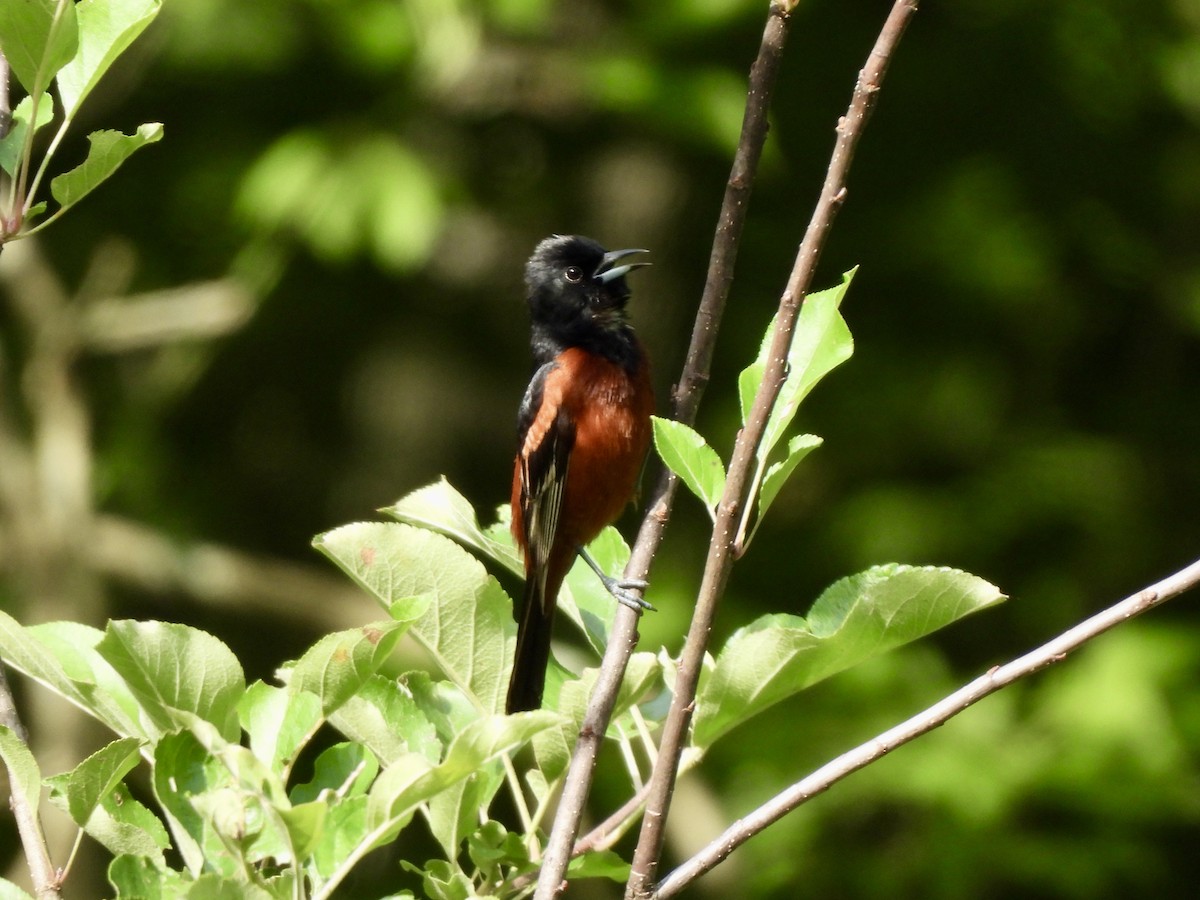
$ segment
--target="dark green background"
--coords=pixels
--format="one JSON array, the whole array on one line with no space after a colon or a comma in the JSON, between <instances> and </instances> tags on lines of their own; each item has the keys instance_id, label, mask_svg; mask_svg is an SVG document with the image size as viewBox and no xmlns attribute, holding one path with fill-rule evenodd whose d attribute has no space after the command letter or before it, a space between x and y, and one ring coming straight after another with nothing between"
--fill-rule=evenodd
<instances>
[{"instance_id":1,"label":"dark green background","mask_svg":"<svg viewBox=\"0 0 1200 900\"><path fill-rule=\"evenodd\" d=\"M45 235L40 246L71 285L96 253L135 252L137 291L231 276L261 290L254 318L235 335L175 351L83 359L78 371L93 408L99 508L150 524L183 543L199 539L319 567L311 535L359 518L444 473L486 516L507 497L515 408L529 372L520 270L535 241L552 232L589 234L608 246L650 247L654 267L634 276L634 320L654 355L664 401L687 342L766 4L724 0L618 3L536 0L167 0L165 12L86 107L83 129L63 150L64 166L82 153L82 131L163 121L167 135ZM851 174L849 197L823 257L817 287L861 265L843 310L857 343L855 357L816 390L797 422L826 441L800 468L729 584L713 644L763 612L802 612L826 584L878 562L959 566L997 583L1012 600L916 647L836 678L731 735L681 788L670 850L676 855L835 754L911 714L959 683L1200 556L1200 7L1189 0L963 0L923 4L896 57ZM818 799L747 846L691 894L727 897L1064 897L1191 896L1200 821L1200 639L1191 596L1097 641L1061 666L999 695ZM699 428L727 459L737 421L735 373L751 359L784 282L823 176L836 125L889 3L801 2L773 106L772 126ZM215 611L183 595L114 585L90 621L132 614L201 624L235 646L251 677L266 677L316 636L252 608ZM705 550L707 516L682 495L652 578L660 613L646 618L642 646L678 651Z\"/></svg>"}]
</instances>

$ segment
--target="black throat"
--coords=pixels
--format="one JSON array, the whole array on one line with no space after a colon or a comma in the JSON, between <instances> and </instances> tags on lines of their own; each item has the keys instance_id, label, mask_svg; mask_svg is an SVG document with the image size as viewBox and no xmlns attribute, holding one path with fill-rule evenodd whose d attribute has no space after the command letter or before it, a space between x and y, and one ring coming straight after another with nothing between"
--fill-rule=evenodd
<instances>
[{"instance_id":1,"label":"black throat","mask_svg":"<svg viewBox=\"0 0 1200 900\"><path fill-rule=\"evenodd\" d=\"M533 322L531 344L536 368L554 360L559 354L572 347L578 347L585 351L599 355L620 366L632 374L638 370L642 361L642 352L632 328L625 323L612 330L578 329L576 333L562 334L560 329L543 323Z\"/></svg>"}]
</instances>

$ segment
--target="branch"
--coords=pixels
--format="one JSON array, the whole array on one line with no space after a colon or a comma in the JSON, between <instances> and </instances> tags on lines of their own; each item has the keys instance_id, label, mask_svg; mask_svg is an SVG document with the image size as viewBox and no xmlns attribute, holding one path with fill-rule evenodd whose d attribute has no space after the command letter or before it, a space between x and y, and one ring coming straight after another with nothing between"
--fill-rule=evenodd
<instances>
[{"instance_id":1,"label":"branch","mask_svg":"<svg viewBox=\"0 0 1200 900\"><path fill-rule=\"evenodd\" d=\"M845 181L856 146L874 105L895 48L919 0L896 0L856 85L847 114L839 121L835 145L821 194L805 234L779 308L765 374L744 428L737 437L723 495L719 505L694 616L680 659L670 711L665 722L658 761L651 779L651 789L626 894L627 899L647 896L655 876L665 836L665 825L680 759L694 707L695 693L719 598L723 593L732 564L741 508L750 499L745 496L753 459L786 373L786 359L801 302L807 293L827 235L846 197Z\"/></svg>"},{"instance_id":2,"label":"branch","mask_svg":"<svg viewBox=\"0 0 1200 900\"><path fill-rule=\"evenodd\" d=\"M758 53L749 75L749 90L740 139L727 185L712 248L707 277L682 374L673 396L673 419L692 424L708 379L720 322L726 304L751 192L768 129L767 114L789 25L790 5L777 1L772 3ZM624 672L637 641L638 612L619 606L595 687L584 718L545 851L535 900L548 900L559 892L590 790L600 744L607 729ZM672 506L678 479L664 469L655 488L624 575L629 578L644 579L661 541Z\"/></svg>"},{"instance_id":3,"label":"branch","mask_svg":"<svg viewBox=\"0 0 1200 900\"><path fill-rule=\"evenodd\" d=\"M156 593L177 591L214 608L245 609L249 607L327 630L345 628L349 622L367 620L379 611L366 595L339 578L313 567L259 556L210 543L177 544L158 531L134 521L110 515L98 515L86 546L86 562L98 574Z\"/></svg>"},{"instance_id":4,"label":"branch","mask_svg":"<svg viewBox=\"0 0 1200 900\"><path fill-rule=\"evenodd\" d=\"M985 697L1016 681L1061 661L1071 652L1112 628L1200 584L1200 559L1185 568L1082 622L1038 648L1002 666L995 667L930 707L880 735L835 759L731 825L724 833L671 873L658 887L652 896L657 900L673 896L702 874L710 870L739 846L771 824L844 778L910 741L936 728Z\"/></svg>"}]
</instances>

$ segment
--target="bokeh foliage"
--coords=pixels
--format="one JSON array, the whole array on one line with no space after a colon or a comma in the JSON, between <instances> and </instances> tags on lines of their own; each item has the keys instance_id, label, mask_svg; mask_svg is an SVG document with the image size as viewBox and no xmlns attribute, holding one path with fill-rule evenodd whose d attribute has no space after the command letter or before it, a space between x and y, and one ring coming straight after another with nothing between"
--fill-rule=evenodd
<instances>
[{"instance_id":1,"label":"bokeh foliage","mask_svg":"<svg viewBox=\"0 0 1200 900\"><path fill-rule=\"evenodd\" d=\"M170 0L114 82L100 87L80 114L102 125L163 121L169 135L56 225L42 246L71 284L97 259L135 254L135 289L161 289L232 273L261 297L249 324L223 341L81 362L78 370L94 406L99 508L135 517L177 536L312 562L310 536L382 506L444 473L482 509L505 499L514 410L528 373L519 270L534 242L549 232L585 232L608 244L651 247L655 268L637 275L634 312L666 397L686 342L765 4L733 0L608 3L579 0ZM718 627L725 634L765 612L799 612L840 576L888 561L959 566L999 584L1012 600L920 646L839 676L750 726L681 786L679 846L695 843L790 780L978 672L1197 556L1200 545L1200 251L1200 8L1194 0L969 1L923 5L900 50L858 158L818 285L860 266L843 311L856 337L856 356L813 395L798 426L824 437L735 572ZM1200 744L1197 618L1187 597L865 771L763 835L705 883L714 894L944 897L1182 895L1195 888ZM887 5L808 1L799 6L701 430L726 458L738 415L736 375L753 357L816 194L835 124ZM176 593L116 588L96 613L200 621L266 674L314 638L253 608L215 613ZM644 621L644 642L679 647L708 517L684 497L653 575L658 613ZM37 619L14 589L0 587L19 618ZM279 644L263 647L264 620Z\"/></svg>"}]
</instances>

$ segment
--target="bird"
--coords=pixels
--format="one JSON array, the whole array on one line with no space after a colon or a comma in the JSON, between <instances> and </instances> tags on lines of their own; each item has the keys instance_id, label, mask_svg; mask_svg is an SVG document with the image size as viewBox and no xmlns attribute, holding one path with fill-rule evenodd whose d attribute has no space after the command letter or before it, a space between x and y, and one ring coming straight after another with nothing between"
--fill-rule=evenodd
<instances>
[{"instance_id":1,"label":"bird","mask_svg":"<svg viewBox=\"0 0 1200 900\"><path fill-rule=\"evenodd\" d=\"M584 559L617 601L640 611L653 608L638 594L648 586L643 581L617 579L605 574L584 548L607 526L615 521L634 495L651 437L651 419L655 403L648 356L629 323L627 274L647 262L620 262L645 249L606 250L593 239L575 235L552 235L538 243L525 268L534 373L518 409L518 441L511 496L513 538L524 554L525 583L513 669L505 704L508 713L541 708L558 592L577 555Z\"/></svg>"}]
</instances>

